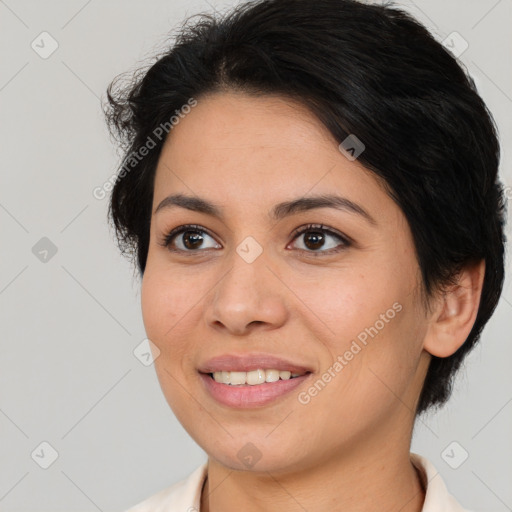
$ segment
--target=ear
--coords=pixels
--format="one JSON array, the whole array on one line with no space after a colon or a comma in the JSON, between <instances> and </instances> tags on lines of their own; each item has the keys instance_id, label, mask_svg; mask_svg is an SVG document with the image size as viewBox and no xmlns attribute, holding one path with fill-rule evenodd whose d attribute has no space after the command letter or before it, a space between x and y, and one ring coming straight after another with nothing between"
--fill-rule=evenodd
<instances>
[{"instance_id":1,"label":"ear","mask_svg":"<svg viewBox=\"0 0 512 512\"><path fill-rule=\"evenodd\" d=\"M485 260L481 260L479 263L471 265L462 270L458 277L458 282L439 298L429 324L423 345L424 349L432 355L442 358L450 356L458 350L466 340L475 322L479 307L485 272Z\"/></svg>"}]
</instances>

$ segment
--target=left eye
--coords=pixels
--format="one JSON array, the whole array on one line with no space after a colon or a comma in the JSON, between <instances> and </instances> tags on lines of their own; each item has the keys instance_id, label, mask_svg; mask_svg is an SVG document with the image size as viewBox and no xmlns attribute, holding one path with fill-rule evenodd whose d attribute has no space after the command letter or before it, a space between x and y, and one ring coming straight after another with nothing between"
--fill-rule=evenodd
<instances>
[{"instance_id":1,"label":"left eye","mask_svg":"<svg viewBox=\"0 0 512 512\"><path fill-rule=\"evenodd\" d=\"M303 228L300 228L294 232L294 240L300 240L300 237L303 237L302 247L298 249L316 256L323 253L335 253L351 245L349 240L340 234L326 228L322 225L313 225L311 224ZM325 243L329 238L338 240L338 243ZM319 248L325 249L321 251L318 251Z\"/></svg>"}]
</instances>

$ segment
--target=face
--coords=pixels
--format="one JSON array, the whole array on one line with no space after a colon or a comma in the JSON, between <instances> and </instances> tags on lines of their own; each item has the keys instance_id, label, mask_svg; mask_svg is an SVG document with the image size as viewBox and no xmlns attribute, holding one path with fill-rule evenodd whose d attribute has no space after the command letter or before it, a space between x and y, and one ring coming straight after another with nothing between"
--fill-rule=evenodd
<instances>
[{"instance_id":1,"label":"face","mask_svg":"<svg viewBox=\"0 0 512 512\"><path fill-rule=\"evenodd\" d=\"M371 173L339 150L337 141L307 109L287 99L275 96L255 97L239 93L219 93L200 98L197 105L174 127L165 144L156 171L148 259L142 283L142 312L147 335L156 348L155 366L164 395L182 425L214 461L231 468L283 472L290 468L306 468L383 445L395 450L394 442L408 445L414 407L427 369L427 356L421 344L427 327L419 292L420 274L410 231L404 215ZM314 203L319 196L338 196L336 205ZM203 202L168 199L177 194Z\"/></svg>"}]
</instances>

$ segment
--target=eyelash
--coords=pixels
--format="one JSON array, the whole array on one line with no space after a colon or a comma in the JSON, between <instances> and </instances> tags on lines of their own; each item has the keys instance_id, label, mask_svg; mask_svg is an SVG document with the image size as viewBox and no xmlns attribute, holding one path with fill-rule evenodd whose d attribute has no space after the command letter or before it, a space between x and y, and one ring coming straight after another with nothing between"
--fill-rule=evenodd
<instances>
[{"instance_id":1,"label":"eyelash","mask_svg":"<svg viewBox=\"0 0 512 512\"><path fill-rule=\"evenodd\" d=\"M327 234L339 239L341 242L341 246L325 251L317 251L298 249L298 250L309 255L316 257L323 255L337 253L351 246L352 242L349 238L320 224L309 224L305 226L298 228L292 232L293 242L300 236L310 231L317 233ZM186 250L171 248L170 245L172 241L176 236L188 231L196 232L207 235L214 238L205 228L199 225L190 224L177 227L170 231L158 244L166 248L170 251L189 255L193 255L205 251L200 249L196 250Z\"/></svg>"}]
</instances>

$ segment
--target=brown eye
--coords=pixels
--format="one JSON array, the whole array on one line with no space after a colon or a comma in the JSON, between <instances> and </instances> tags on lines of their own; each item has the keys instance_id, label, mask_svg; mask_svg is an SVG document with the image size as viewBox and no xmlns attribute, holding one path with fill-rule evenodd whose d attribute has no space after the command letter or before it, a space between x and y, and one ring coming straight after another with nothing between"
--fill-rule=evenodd
<instances>
[{"instance_id":1,"label":"brown eye","mask_svg":"<svg viewBox=\"0 0 512 512\"><path fill-rule=\"evenodd\" d=\"M298 249L315 256L325 254L331 254L349 247L351 243L348 238L330 229L325 228L323 225L311 225L301 228L295 231L295 236L294 241L302 239L302 244L299 244ZM337 244L333 239L338 241Z\"/></svg>"},{"instance_id":2,"label":"brown eye","mask_svg":"<svg viewBox=\"0 0 512 512\"><path fill-rule=\"evenodd\" d=\"M216 243L212 236L207 233L204 229L199 226L191 225L185 225L174 229L166 236L161 244L169 249L169 250L177 252L200 252L199 249L203 249L220 248L220 245ZM210 246L204 244L208 243L208 239L213 240L213 246L210 241Z\"/></svg>"},{"instance_id":3,"label":"brown eye","mask_svg":"<svg viewBox=\"0 0 512 512\"><path fill-rule=\"evenodd\" d=\"M304 245L309 249L313 250L321 248L325 242L325 235L320 232L314 232L310 231L312 232L305 233L304 240Z\"/></svg>"},{"instance_id":4,"label":"brown eye","mask_svg":"<svg viewBox=\"0 0 512 512\"><path fill-rule=\"evenodd\" d=\"M203 236L197 232L191 231L184 231L182 237L183 245L188 249L192 250L198 248L202 244L203 240Z\"/></svg>"}]
</instances>

